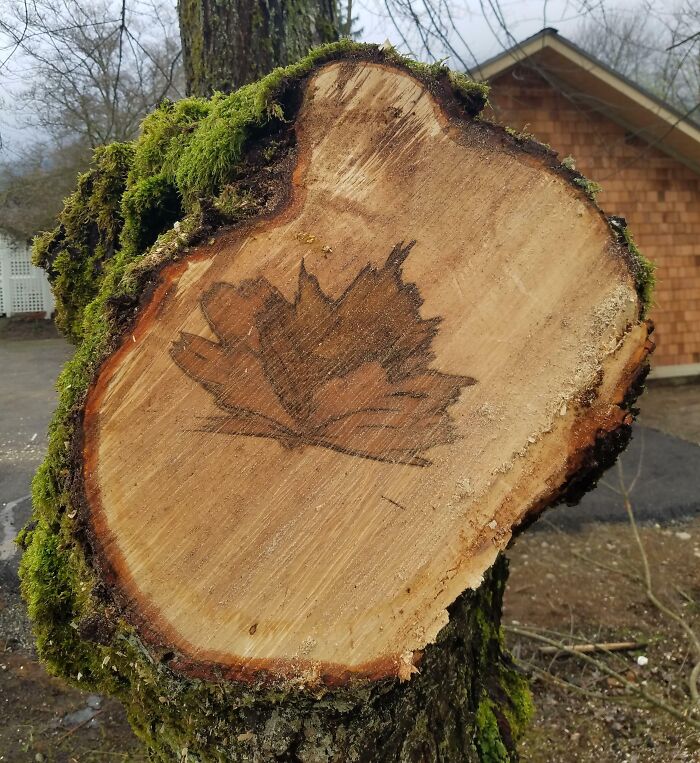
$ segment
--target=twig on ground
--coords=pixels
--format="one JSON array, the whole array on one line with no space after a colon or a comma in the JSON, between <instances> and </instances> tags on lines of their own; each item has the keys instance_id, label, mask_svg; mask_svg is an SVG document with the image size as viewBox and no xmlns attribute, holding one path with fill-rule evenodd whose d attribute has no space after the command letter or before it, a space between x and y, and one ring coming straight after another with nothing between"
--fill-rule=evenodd
<instances>
[{"instance_id":1,"label":"twig on ground","mask_svg":"<svg viewBox=\"0 0 700 763\"><path fill-rule=\"evenodd\" d=\"M576 651L567 645L549 638L529 629L513 626L504 626L505 630L513 633L558 648L561 652L566 652L591 665L600 671L620 682L623 686L649 703L663 710L671 716L695 729L700 730L700 722L693 719L684 714L681 710L649 693L641 686L630 681L601 661L587 654Z\"/></svg>"},{"instance_id":2,"label":"twig on ground","mask_svg":"<svg viewBox=\"0 0 700 763\"><path fill-rule=\"evenodd\" d=\"M601 701L606 703L611 701L624 702L630 698L617 697L591 690L587 688L561 678L533 664L527 664L526 669L539 677L543 680L558 686L563 689L573 691L589 698Z\"/></svg>"},{"instance_id":3,"label":"twig on ground","mask_svg":"<svg viewBox=\"0 0 700 763\"><path fill-rule=\"evenodd\" d=\"M91 717L86 719L67 731L58 739L55 746L57 747L62 744L62 742L104 712L104 709L100 709L95 712Z\"/></svg>"},{"instance_id":4,"label":"twig on ground","mask_svg":"<svg viewBox=\"0 0 700 763\"><path fill-rule=\"evenodd\" d=\"M645 548L640 535L630 498L630 495L625 483L622 463L618 459L617 466L621 488L620 490L633 534L640 553L644 574L644 580L647 598L659 611L678 624L686 634L695 653L696 657L695 665L690 674L688 682L690 694L696 710L700 707L700 694L698 690L698 680L700 676L700 640L694 631L682 616L660 601L653 589L651 570Z\"/></svg>"},{"instance_id":5,"label":"twig on ground","mask_svg":"<svg viewBox=\"0 0 700 763\"><path fill-rule=\"evenodd\" d=\"M647 642L626 641L628 642L610 642L592 643L568 645L570 649L577 653L611 652L618 651L629 651L646 648ZM560 652L561 650L554 646L540 646L538 652L545 654L555 654Z\"/></svg>"}]
</instances>

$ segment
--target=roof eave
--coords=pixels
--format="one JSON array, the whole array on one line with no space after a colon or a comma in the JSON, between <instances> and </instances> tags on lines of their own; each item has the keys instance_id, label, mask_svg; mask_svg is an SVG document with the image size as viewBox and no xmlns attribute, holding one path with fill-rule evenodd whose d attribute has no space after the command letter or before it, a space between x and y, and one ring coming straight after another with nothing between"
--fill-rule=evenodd
<instances>
[{"instance_id":1,"label":"roof eave","mask_svg":"<svg viewBox=\"0 0 700 763\"><path fill-rule=\"evenodd\" d=\"M491 80L518 64L529 59L536 60L541 67L554 75L561 86L584 95L589 95L598 102L594 107L638 136L664 150L696 171L700 173L700 128L683 114L608 67L550 29L545 29L505 52L481 64L473 73L476 79L483 81Z\"/></svg>"}]
</instances>

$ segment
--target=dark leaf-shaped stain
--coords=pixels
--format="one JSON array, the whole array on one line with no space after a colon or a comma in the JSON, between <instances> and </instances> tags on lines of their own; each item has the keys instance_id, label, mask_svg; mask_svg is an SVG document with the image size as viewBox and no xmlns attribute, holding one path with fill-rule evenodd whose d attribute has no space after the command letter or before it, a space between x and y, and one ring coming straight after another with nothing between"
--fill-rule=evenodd
<instances>
[{"instance_id":1,"label":"dark leaf-shaped stain","mask_svg":"<svg viewBox=\"0 0 700 763\"><path fill-rule=\"evenodd\" d=\"M347 454L381 461L421 466L431 463L419 454L434 446L453 442L457 435L447 409L456 401L462 388L476 382L470 377L447 374L428 368L434 357L431 348L441 318L422 319L419 312L422 301L416 285L402 282L402 265L415 242L395 245L382 269L367 265L336 301L328 297L302 263L296 298L290 303L263 277L238 284L216 283L201 298L201 308L219 342L184 332L171 344L171 357L189 377L204 386L224 415L209 418L206 430L224 434L275 438L285 447L321 446Z\"/></svg>"}]
</instances>

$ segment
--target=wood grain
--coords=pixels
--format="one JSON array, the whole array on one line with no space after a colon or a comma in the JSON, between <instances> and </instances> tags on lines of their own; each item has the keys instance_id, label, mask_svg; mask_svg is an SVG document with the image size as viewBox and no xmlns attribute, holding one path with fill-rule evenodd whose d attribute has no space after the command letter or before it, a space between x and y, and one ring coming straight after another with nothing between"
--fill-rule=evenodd
<instances>
[{"instance_id":1,"label":"wood grain","mask_svg":"<svg viewBox=\"0 0 700 763\"><path fill-rule=\"evenodd\" d=\"M620 404L649 347L630 268L600 212L545 160L520 150L495 127L450 116L421 83L402 71L374 63L328 64L310 79L297 122L298 154L289 202L271 218L226 231L161 271L159 284L120 347L104 365L88 397L84 423L84 482L95 534L116 583L130 603L130 616L148 639L177 650L179 670L196 674L208 665L229 677L253 681L261 672L311 682L341 683L355 676L411 676L420 650L435 639L456 596L478 582L519 523L551 501L599 435L630 420Z\"/></svg>"}]
</instances>

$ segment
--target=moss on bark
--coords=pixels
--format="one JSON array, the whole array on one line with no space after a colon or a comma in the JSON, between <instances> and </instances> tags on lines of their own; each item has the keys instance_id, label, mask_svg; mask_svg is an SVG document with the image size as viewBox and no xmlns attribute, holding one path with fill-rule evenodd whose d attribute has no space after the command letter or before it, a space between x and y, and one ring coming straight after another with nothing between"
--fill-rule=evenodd
<instances>
[{"instance_id":1,"label":"moss on bark","mask_svg":"<svg viewBox=\"0 0 700 763\"><path fill-rule=\"evenodd\" d=\"M500 625L501 600L508 569L504 557L489 571L480 590L465 592L450 609L450 622L423 655L419 673L409 681L359 682L339 690L315 690L286 686L247 686L190 679L180 676L167 666L168 654L158 658L147 651L131 628L114 617L73 538L72 520L65 516L54 529L42 523L24 533L23 542L30 544L22 563L23 585L35 626L39 653L51 671L82 688L114 695L123 702L134 731L143 740L153 760L226 761L438 761L516 761L515 743L531 715L531 701L527 685L504 651Z\"/></svg>"},{"instance_id":2,"label":"moss on bark","mask_svg":"<svg viewBox=\"0 0 700 763\"><path fill-rule=\"evenodd\" d=\"M642 314L643 318L647 316L653 304L653 297L655 282L655 265L644 256L637 246L624 218L618 217L610 217L609 222L620 243L626 247L631 257L637 290L640 296L643 310Z\"/></svg>"},{"instance_id":3,"label":"moss on bark","mask_svg":"<svg viewBox=\"0 0 700 763\"><path fill-rule=\"evenodd\" d=\"M56 228L38 237L34 244L34 262L48 272L57 296L57 324L75 342L82 336L80 323L84 306L95 298L106 266L117 250L123 223L121 204L134 151L134 145L116 143L95 150L92 169L79 177L76 191L67 199Z\"/></svg>"}]
</instances>

